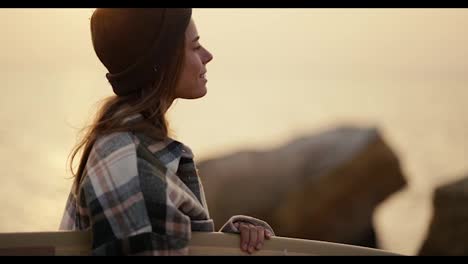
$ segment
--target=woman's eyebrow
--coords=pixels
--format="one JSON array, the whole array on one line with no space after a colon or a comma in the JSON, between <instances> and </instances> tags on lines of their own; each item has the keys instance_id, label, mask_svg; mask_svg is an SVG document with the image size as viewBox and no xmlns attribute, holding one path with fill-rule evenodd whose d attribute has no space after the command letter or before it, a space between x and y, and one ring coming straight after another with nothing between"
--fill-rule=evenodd
<instances>
[{"instance_id":1,"label":"woman's eyebrow","mask_svg":"<svg viewBox=\"0 0 468 264\"><path fill-rule=\"evenodd\" d=\"M201 38L198 36L193 40L191 41L194 42L195 42L199 40Z\"/></svg>"}]
</instances>

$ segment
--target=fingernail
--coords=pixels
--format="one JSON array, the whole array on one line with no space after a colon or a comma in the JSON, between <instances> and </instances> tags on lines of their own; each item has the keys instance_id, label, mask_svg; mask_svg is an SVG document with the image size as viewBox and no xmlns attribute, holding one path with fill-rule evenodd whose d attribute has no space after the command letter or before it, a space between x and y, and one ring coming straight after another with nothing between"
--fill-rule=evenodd
<instances>
[{"instance_id":1,"label":"fingernail","mask_svg":"<svg viewBox=\"0 0 468 264\"><path fill-rule=\"evenodd\" d=\"M252 253L254 250L254 249L251 245L251 247L249 247L248 251L250 252L248 253Z\"/></svg>"},{"instance_id":2,"label":"fingernail","mask_svg":"<svg viewBox=\"0 0 468 264\"><path fill-rule=\"evenodd\" d=\"M262 247L262 243L259 243L256 248L258 249L256 250L260 250Z\"/></svg>"},{"instance_id":3,"label":"fingernail","mask_svg":"<svg viewBox=\"0 0 468 264\"><path fill-rule=\"evenodd\" d=\"M242 248L244 251L247 250L247 245L245 242L242 246Z\"/></svg>"}]
</instances>

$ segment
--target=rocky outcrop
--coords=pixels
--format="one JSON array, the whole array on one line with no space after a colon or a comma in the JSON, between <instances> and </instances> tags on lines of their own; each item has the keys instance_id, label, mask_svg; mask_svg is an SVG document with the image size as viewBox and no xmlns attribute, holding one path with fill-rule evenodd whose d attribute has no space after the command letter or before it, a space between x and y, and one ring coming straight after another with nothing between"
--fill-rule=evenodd
<instances>
[{"instance_id":1,"label":"rocky outcrop","mask_svg":"<svg viewBox=\"0 0 468 264\"><path fill-rule=\"evenodd\" d=\"M267 151L246 151L219 158L203 161L198 164L199 171L204 184L210 211L218 227L231 216L237 214L245 214L265 220L274 228L276 235L366 246L377 247L372 221L374 208L390 195L404 186L406 182L399 165L399 160L383 140L376 129L365 129L349 127L343 127L337 129L298 139L278 148Z\"/></svg>"},{"instance_id":2,"label":"rocky outcrop","mask_svg":"<svg viewBox=\"0 0 468 264\"><path fill-rule=\"evenodd\" d=\"M420 249L419 255L443 255L447 256L454 255L468 255L468 176L455 182L441 186L435 189L433 197L433 215L428 230L427 236Z\"/></svg>"}]
</instances>

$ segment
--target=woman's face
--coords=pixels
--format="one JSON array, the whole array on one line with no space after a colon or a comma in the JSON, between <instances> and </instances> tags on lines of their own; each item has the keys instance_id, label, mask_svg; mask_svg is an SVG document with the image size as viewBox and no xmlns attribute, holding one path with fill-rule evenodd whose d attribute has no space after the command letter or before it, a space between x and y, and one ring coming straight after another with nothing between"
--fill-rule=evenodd
<instances>
[{"instance_id":1,"label":"woman's face","mask_svg":"<svg viewBox=\"0 0 468 264\"><path fill-rule=\"evenodd\" d=\"M207 83L206 74L207 70L205 65L214 58L210 52L200 45L200 39L194 22L192 18L185 33L185 59L183 63L181 74L176 86L175 93L175 98L190 99L202 98L207 93L206 84Z\"/></svg>"}]
</instances>

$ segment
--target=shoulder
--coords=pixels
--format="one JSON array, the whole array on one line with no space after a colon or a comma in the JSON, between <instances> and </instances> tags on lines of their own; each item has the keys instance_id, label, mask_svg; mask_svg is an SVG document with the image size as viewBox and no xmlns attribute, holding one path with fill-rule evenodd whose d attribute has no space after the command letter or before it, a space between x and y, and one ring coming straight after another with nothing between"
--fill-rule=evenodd
<instances>
[{"instance_id":1,"label":"shoulder","mask_svg":"<svg viewBox=\"0 0 468 264\"><path fill-rule=\"evenodd\" d=\"M108 156L123 149L132 149L130 148L136 149L138 143L134 135L130 132L116 132L107 135L99 136L94 143L93 150L97 152L99 156L103 158Z\"/></svg>"},{"instance_id":2,"label":"shoulder","mask_svg":"<svg viewBox=\"0 0 468 264\"><path fill-rule=\"evenodd\" d=\"M167 145L167 141L163 140L159 141L154 140L149 137L142 134L131 132L117 132L99 137L95 142L88 163L89 168L95 168L106 167L106 170L115 174L125 172L128 174L143 174L147 172L152 174L165 175L169 160L178 159L178 147L171 147ZM161 146L163 149L156 150L157 146Z\"/></svg>"},{"instance_id":3,"label":"shoulder","mask_svg":"<svg viewBox=\"0 0 468 264\"><path fill-rule=\"evenodd\" d=\"M127 193L136 194L139 190L138 171L137 167L136 144L130 132L118 132L98 137L94 143L88 158L85 171L86 175L80 188L88 201L96 201L98 200L108 202L108 199L113 199L116 197L123 200L127 199ZM106 194L111 194L112 197L106 196Z\"/></svg>"},{"instance_id":4,"label":"shoulder","mask_svg":"<svg viewBox=\"0 0 468 264\"><path fill-rule=\"evenodd\" d=\"M130 172L135 173L136 167L136 153L137 143L130 132L118 132L105 135L99 136L94 143L88 158L86 167L89 174L97 174L116 173L120 174L126 172Z\"/></svg>"}]
</instances>

